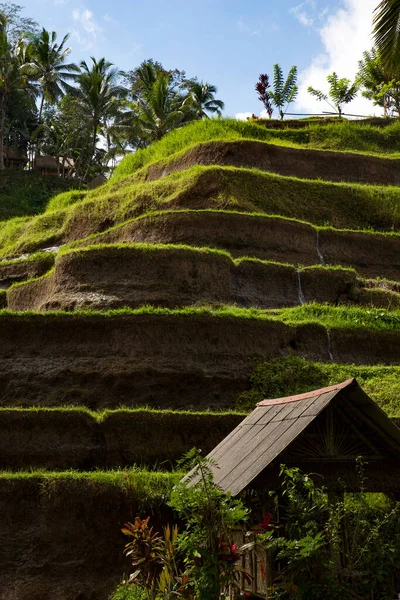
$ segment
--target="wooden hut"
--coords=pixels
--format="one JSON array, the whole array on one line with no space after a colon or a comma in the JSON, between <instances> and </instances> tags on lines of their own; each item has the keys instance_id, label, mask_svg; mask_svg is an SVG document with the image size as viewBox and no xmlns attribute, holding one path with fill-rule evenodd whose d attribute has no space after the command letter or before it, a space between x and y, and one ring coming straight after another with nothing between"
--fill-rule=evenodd
<instances>
[{"instance_id":1,"label":"wooden hut","mask_svg":"<svg viewBox=\"0 0 400 600\"><path fill-rule=\"evenodd\" d=\"M317 482L335 495L343 493L343 485L348 492L360 492L360 485L357 463L360 456L364 459L363 491L400 494L400 429L374 402L362 389L354 378L340 384L303 394L283 398L264 400L207 456L217 463L213 469L215 483L223 490L235 496L246 490L252 490L252 497L259 492L259 497L266 497L265 491L279 491L280 483L279 473L281 464L298 467L305 473L318 475ZM242 560L242 565L253 578L250 587L244 580L241 584L242 589L264 598L269 598L267 581L273 580L271 566L266 552L256 545L254 550ZM234 535L234 539L240 544L254 540L239 529ZM193 479L188 485L192 485L197 479Z\"/></svg>"},{"instance_id":2,"label":"wooden hut","mask_svg":"<svg viewBox=\"0 0 400 600\"><path fill-rule=\"evenodd\" d=\"M362 389L354 378L340 384L299 395L276 399L265 400L259 403L253 412L238 425L208 456L218 464L214 474L215 483L222 489L236 495L249 487L277 490L279 486L279 467L282 463L288 466L295 466L309 473L316 473L323 476L323 482L329 491L340 492L344 485L348 491L359 491L359 482L357 474L357 459L361 456L365 461L365 491L400 494L400 429L392 421Z\"/></svg>"},{"instance_id":3,"label":"wooden hut","mask_svg":"<svg viewBox=\"0 0 400 600\"><path fill-rule=\"evenodd\" d=\"M28 162L27 154L25 150L5 145L4 148L4 164L5 168L23 170L26 166Z\"/></svg>"},{"instance_id":4,"label":"wooden hut","mask_svg":"<svg viewBox=\"0 0 400 600\"><path fill-rule=\"evenodd\" d=\"M55 176L60 176L67 177L71 175L74 169L74 163L72 159L68 158L57 157L45 155L44 156L36 155L34 163L34 169L40 172L41 176L46 176L50 175Z\"/></svg>"}]
</instances>

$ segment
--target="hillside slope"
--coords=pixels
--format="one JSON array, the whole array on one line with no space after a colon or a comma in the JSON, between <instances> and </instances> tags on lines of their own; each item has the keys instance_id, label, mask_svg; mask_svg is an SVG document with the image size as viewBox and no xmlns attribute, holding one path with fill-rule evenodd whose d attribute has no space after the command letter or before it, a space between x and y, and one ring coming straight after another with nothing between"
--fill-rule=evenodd
<instances>
[{"instance_id":1,"label":"hillside slope","mask_svg":"<svg viewBox=\"0 0 400 600\"><path fill-rule=\"evenodd\" d=\"M136 515L152 515L157 525L171 519L164 496L180 475L173 470L180 455L195 445L208 453L260 399L298 393L357 376L368 392L392 418L400 415L400 232L399 123L382 127L360 123L323 123L273 129L259 124L219 120L192 124L173 132L155 145L126 158L106 185L92 192L63 195L53 200L42 214L0 222L0 398L1 464L0 595L3 600L105 600L124 572L122 524Z\"/></svg>"}]
</instances>

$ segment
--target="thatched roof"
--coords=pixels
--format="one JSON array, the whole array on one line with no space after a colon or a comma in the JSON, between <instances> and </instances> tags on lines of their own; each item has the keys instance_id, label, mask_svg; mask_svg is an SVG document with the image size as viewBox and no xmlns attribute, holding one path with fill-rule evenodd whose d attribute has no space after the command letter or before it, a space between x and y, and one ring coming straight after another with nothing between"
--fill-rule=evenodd
<instances>
[{"instance_id":1,"label":"thatched roof","mask_svg":"<svg viewBox=\"0 0 400 600\"><path fill-rule=\"evenodd\" d=\"M102 174L99 174L93 179L89 182L87 186L89 190L94 189L103 185L108 181L106 177Z\"/></svg>"},{"instance_id":2,"label":"thatched roof","mask_svg":"<svg viewBox=\"0 0 400 600\"><path fill-rule=\"evenodd\" d=\"M4 153L5 157L10 159L17 160L26 161L28 160L27 155L25 150L5 145L4 148Z\"/></svg>"},{"instance_id":3,"label":"thatched roof","mask_svg":"<svg viewBox=\"0 0 400 600\"><path fill-rule=\"evenodd\" d=\"M62 168L63 162L64 159L64 168L68 170L72 169L74 167L74 163L73 159L69 158L64 158L59 157L58 160L56 157L47 155L36 155L35 160L35 167L40 169L44 169L57 171L58 168Z\"/></svg>"}]
</instances>

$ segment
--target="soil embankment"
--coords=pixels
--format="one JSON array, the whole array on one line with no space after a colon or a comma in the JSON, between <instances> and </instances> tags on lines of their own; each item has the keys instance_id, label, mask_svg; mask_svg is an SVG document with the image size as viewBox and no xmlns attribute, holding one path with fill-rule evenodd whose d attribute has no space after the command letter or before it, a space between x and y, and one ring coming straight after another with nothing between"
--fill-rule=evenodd
<instances>
[{"instance_id":1,"label":"soil embankment","mask_svg":"<svg viewBox=\"0 0 400 600\"><path fill-rule=\"evenodd\" d=\"M313 360L363 364L395 364L400 361L400 333L351 329L332 330L329 337L324 327L310 324L291 326L275 321L204 315L159 315L137 314L116 316L54 316L4 315L0 317L0 401L2 406L57 406L69 404L84 405L94 409L149 405L162 408L215 407L229 407L240 392L247 389L251 360L258 357L274 357L293 352Z\"/></svg>"},{"instance_id":2,"label":"soil embankment","mask_svg":"<svg viewBox=\"0 0 400 600\"><path fill-rule=\"evenodd\" d=\"M216 165L258 169L279 174L285 176L293 176L305 179L321 179L329 181L349 182L378 185L400 185L400 159L391 159L346 152L338 152L291 148L257 141L240 140L228 142L224 141L217 141L202 143L166 161L162 161L149 166L147 172L147 180L154 180L173 172L184 170L194 165Z\"/></svg>"}]
</instances>

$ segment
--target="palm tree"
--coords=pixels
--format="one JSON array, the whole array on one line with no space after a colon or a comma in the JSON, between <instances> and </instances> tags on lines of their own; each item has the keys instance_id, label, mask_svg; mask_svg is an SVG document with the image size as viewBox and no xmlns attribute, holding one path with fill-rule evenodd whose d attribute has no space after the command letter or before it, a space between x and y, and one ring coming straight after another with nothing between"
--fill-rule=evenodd
<instances>
[{"instance_id":1,"label":"palm tree","mask_svg":"<svg viewBox=\"0 0 400 600\"><path fill-rule=\"evenodd\" d=\"M381 0L374 12L374 40L376 48L379 52L386 69L390 74L399 70L400 64L400 0Z\"/></svg>"},{"instance_id":2,"label":"palm tree","mask_svg":"<svg viewBox=\"0 0 400 600\"><path fill-rule=\"evenodd\" d=\"M124 97L126 93L126 89L118 83L119 79L125 74L103 58L98 61L92 57L91 58L93 64L89 67L85 61L80 63L80 72L77 77L78 88L75 93L77 97L78 103L88 126L92 133L92 144L91 157L89 161L85 175L85 180L88 176L96 151L97 136L106 125L108 120L116 118L121 109L121 101Z\"/></svg>"},{"instance_id":3,"label":"palm tree","mask_svg":"<svg viewBox=\"0 0 400 600\"><path fill-rule=\"evenodd\" d=\"M20 37L14 42L10 40L7 29L8 22L7 18L4 14L0 13L0 170L4 170L4 141L7 111L7 105L11 94L15 92L18 93L24 91L33 94L34 90L29 84L27 56L27 46Z\"/></svg>"},{"instance_id":4,"label":"palm tree","mask_svg":"<svg viewBox=\"0 0 400 600\"><path fill-rule=\"evenodd\" d=\"M41 120L44 102L46 100L52 103L61 97L68 88L68 81L76 79L76 73L79 72L78 66L72 63L66 64L65 61L72 49L65 46L70 34L65 35L60 44L56 44L57 36L55 32L50 32L43 28L41 32L33 37L30 47L33 75L38 82L41 92L41 97L39 113L39 122Z\"/></svg>"},{"instance_id":5,"label":"palm tree","mask_svg":"<svg viewBox=\"0 0 400 600\"><path fill-rule=\"evenodd\" d=\"M172 82L172 75L168 72L158 72L153 79L146 78L143 84L141 98L131 103L131 111L130 116L133 122L136 134L141 141L139 145L144 146L160 139L167 133L178 126L184 119L190 110L190 106L186 99L176 88Z\"/></svg>"},{"instance_id":6,"label":"palm tree","mask_svg":"<svg viewBox=\"0 0 400 600\"><path fill-rule=\"evenodd\" d=\"M215 113L221 116L221 113L224 108L224 103L220 100L215 99L214 94L218 93L215 86L208 83L195 81L189 85L189 94L192 104L192 109L194 110L197 119L209 118L207 112Z\"/></svg>"}]
</instances>

